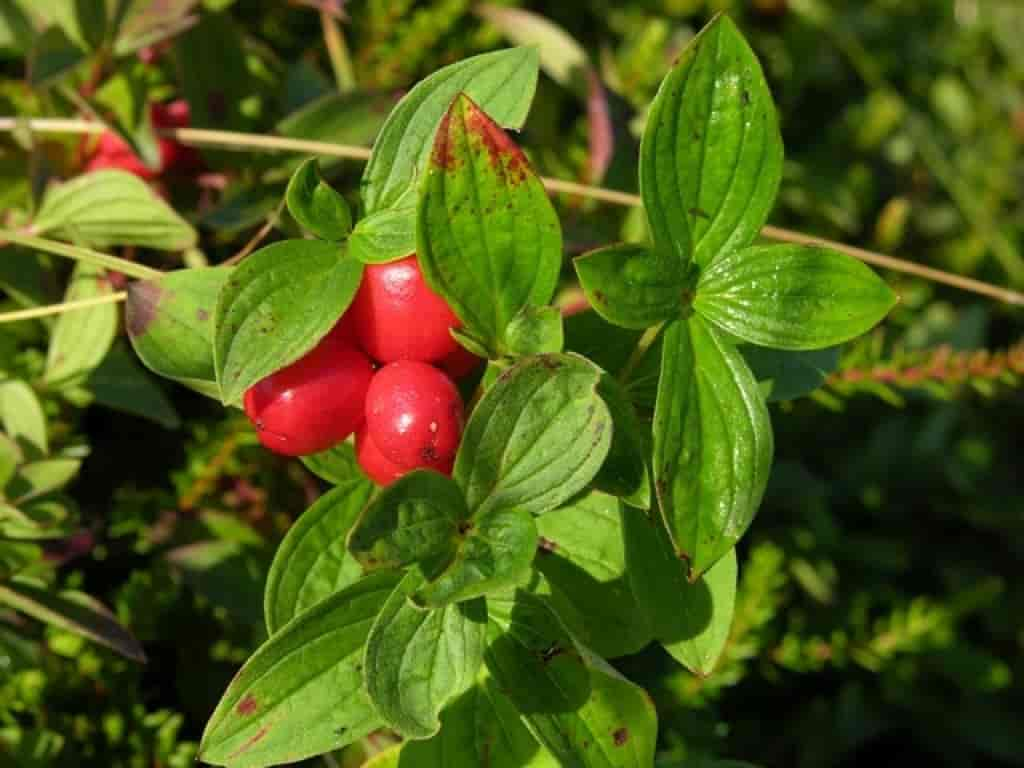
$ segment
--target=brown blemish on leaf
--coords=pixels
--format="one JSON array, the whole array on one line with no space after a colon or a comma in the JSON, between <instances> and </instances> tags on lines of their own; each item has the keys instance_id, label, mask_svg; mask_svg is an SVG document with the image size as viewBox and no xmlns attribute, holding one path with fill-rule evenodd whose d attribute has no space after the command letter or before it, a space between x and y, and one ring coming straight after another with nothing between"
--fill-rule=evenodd
<instances>
[{"instance_id":1,"label":"brown blemish on leaf","mask_svg":"<svg viewBox=\"0 0 1024 768\"><path fill-rule=\"evenodd\" d=\"M197 318L199 322L204 323L209 319L209 313L206 309L199 308L197 311Z\"/></svg>"},{"instance_id":2,"label":"brown blemish on leaf","mask_svg":"<svg viewBox=\"0 0 1024 768\"><path fill-rule=\"evenodd\" d=\"M236 708L236 712L240 715L247 716L254 714L258 707L256 700L252 694L247 694L239 703Z\"/></svg>"},{"instance_id":3,"label":"brown blemish on leaf","mask_svg":"<svg viewBox=\"0 0 1024 768\"><path fill-rule=\"evenodd\" d=\"M628 729L624 727L621 727L613 732L612 736L614 745L620 747L626 744L629 739L629 733Z\"/></svg>"},{"instance_id":4,"label":"brown blemish on leaf","mask_svg":"<svg viewBox=\"0 0 1024 768\"><path fill-rule=\"evenodd\" d=\"M436 133L432 155L432 162L433 166L452 172L457 166L456 160L451 147L450 125L451 121L451 108L443 116Z\"/></svg>"},{"instance_id":5,"label":"brown blemish on leaf","mask_svg":"<svg viewBox=\"0 0 1024 768\"><path fill-rule=\"evenodd\" d=\"M247 751L251 748L266 736L270 728L270 725L263 725L257 732L232 754L228 756L229 760L234 758Z\"/></svg>"},{"instance_id":6,"label":"brown blemish on leaf","mask_svg":"<svg viewBox=\"0 0 1024 768\"><path fill-rule=\"evenodd\" d=\"M127 333L132 337L144 335L157 315L159 305L164 296L164 290L156 281L139 281L128 286L125 312Z\"/></svg>"},{"instance_id":7,"label":"brown blemish on leaf","mask_svg":"<svg viewBox=\"0 0 1024 768\"><path fill-rule=\"evenodd\" d=\"M688 211L692 216L709 220L711 217L707 212L700 208L696 207L691 207Z\"/></svg>"},{"instance_id":8,"label":"brown blemish on leaf","mask_svg":"<svg viewBox=\"0 0 1024 768\"><path fill-rule=\"evenodd\" d=\"M468 103L465 112L464 122L469 135L478 139L482 147L486 150L492 166L497 169L503 167L507 178L510 184L517 185L525 180L530 170L528 162L522 151L496 123L467 98Z\"/></svg>"},{"instance_id":9,"label":"brown blemish on leaf","mask_svg":"<svg viewBox=\"0 0 1024 768\"><path fill-rule=\"evenodd\" d=\"M474 529L474 525L472 521L469 520L459 521L458 527L458 531L459 535L464 536L466 535Z\"/></svg>"},{"instance_id":10,"label":"brown blemish on leaf","mask_svg":"<svg viewBox=\"0 0 1024 768\"><path fill-rule=\"evenodd\" d=\"M557 551L558 547L558 543L541 536L538 541L539 550L543 553L552 553Z\"/></svg>"}]
</instances>

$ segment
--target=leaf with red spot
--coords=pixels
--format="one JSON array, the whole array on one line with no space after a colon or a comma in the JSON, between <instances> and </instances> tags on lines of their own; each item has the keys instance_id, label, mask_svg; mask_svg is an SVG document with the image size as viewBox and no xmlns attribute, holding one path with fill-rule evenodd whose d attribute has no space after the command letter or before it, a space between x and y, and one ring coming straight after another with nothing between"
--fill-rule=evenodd
<instances>
[{"instance_id":1,"label":"leaf with red spot","mask_svg":"<svg viewBox=\"0 0 1024 768\"><path fill-rule=\"evenodd\" d=\"M253 768L294 762L339 748L359 739L382 725L366 693L363 677L363 649L374 620L399 581L399 573L381 570L351 585L311 607L278 631L250 657L227 689L205 729L200 750L204 762L236 768Z\"/></svg>"},{"instance_id":2,"label":"leaf with red spot","mask_svg":"<svg viewBox=\"0 0 1024 768\"><path fill-rule=\"evenodd\" d=\"M430 163L421 193L418 211L417 248L421 267L430 286L446 299L464 324L463 331L495 354L507 352L506 327L524 306L547 304L556 286L562 259L561 235L558 218L542 185L520 149L497 124L465 95L460 93L445 115L437 132Z\"/></svg>"}]
</instances>

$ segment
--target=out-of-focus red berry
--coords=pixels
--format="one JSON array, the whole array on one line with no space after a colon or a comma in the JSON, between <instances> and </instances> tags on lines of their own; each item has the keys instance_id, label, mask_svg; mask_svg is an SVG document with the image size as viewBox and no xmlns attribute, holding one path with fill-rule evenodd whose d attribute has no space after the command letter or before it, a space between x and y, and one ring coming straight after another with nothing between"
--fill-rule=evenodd
<instances>
[{"instance_id":1,"label":"out-of-focus red berry","mask_svg":"<svg viewBox=\"0 0 1024 768\"><path fill-rule=\"evenodd\" d=\"M388 461L406 469L431 468L442 472L451 465L458 447L463 425L464 406L458 391L451 379L441 371L425 363L414 361L400 361L383 366L374 376L366 396L366 420L369 437Z\"/></svg>"},{"instance_id":2,"label":"out-of-focus red berry","mask_svg":"<svg viewBox=\"0 0 1024 768\"><path fill-rule=\"evenodd\" d=\"M409 471L391 462L383 455L367 433L367 428L365 424L356 432L355 445L357 461L366 475L377 484L383 486L388 485Z\"/></svg>"},{"instance_id":3,"label":"out-of-focus red berry","mask_svg":"<svg viewBox=\"0 0 1024 768\"><path fill-rule=\"evenodd\" d=\"M457 351L460 347L450 334L450 329L460 326L458 318L444 300L430 289L424 280L415 255L390 263L367 266L351 309L357 341L373 359L383 363L405 360L437 362Z\"/></svg>"},{"instance_id":4,"label":"out-of-focus red berry","mask_svg":"<svg viewBox=\"0 0 1024 768\"><path fill-rule=\"evenodd\" d=\"M158 138L160 161L159 168L155 169L149 167L136 155L128 144L114 133L102 133L83 170L119 169L132 173L148 181L160 175L193 175L203 168L202 157L198 151L167 137ZM188 104L183 99L163 104L151 104L150 109L150 119L155 129L188 127L190 121Z\"/></svg>"},{"instance_id":5,"label":"out-of-focus red berry","mask_svg":"<svg viewBox=\"0 0 1024 768\"><path fill-rule=\"evenodd\" d=\"M358 428L363 420L366 394L373 375L373 363L354 345L340 322L315 348L297 361L257 383L246 392L244 399L245 411L257 429L260 441L267 448L286 455L305 455L325 450L344 440Z\"/></svg>"}]
</instances>

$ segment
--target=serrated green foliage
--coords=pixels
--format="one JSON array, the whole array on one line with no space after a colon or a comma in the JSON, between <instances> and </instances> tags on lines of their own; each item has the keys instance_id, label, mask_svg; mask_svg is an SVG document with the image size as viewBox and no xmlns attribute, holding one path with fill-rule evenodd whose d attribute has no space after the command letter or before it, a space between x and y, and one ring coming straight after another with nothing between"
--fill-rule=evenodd
<instances>
[{"instance_id":1,"label":"serrated green foliage","mask_svg":"<svg viewBox=\"0 0 1024 768\"><path fill-rule=\"evenodd\" d=\"M97 306L59 316L52 330L44 377L47 383L52 386L66 385L86 375L97 367L110 349L117 331L118 311L116 305L111 303ZM64 298L67 302L109 296L114 291L102 270L88 264L79 264L72 273Z\"/></svg>"},{"instance_id":2,"label":"serrated green foliage","mask_svg":"<svg viewBox=\"0 0 1024 768\"><path fill-rule=\"evenodd\" d=\"M47 458L22 464L9 482L5 492L9 500L17 506L64 487L79 471L82 460L71 458Z\"/></svg>"},{"instance_id":3,"label":"serrated green foliage","mask_svg":"<svg viewBox=\"0 0 1024 768\"><path fill-rule=\"evenodd\" d=\"M574 260L574 266L591 307L610 323L625 328L642 330L676 316L684 305L690 302L690 291L685 268L672 259L643 245L619 244L596 250Z\"/></svg>"},{"instance_id":4,"label":"serrated green foliage","mask_svg":"<svg viewBox=\"0 0 1024 768\"><path fill-rule=\"evenodd\" d=\"M427 469L406 474L387 487L362 511L348 538L348 550L365 569L396 568L420 563L425 573L431 575L453 559L461 526L469 515L460 488L445 476Z\"/></svg>"},{"instance_id":5,"label":"serrated green foliage","mask_svg":"<svg viewBox=\"0 0 1024 768\"><path fill-rule=\"evenodd\" d=\"M633 595L627 575L623 534L623 516L643 516L639 512L622 508L619 500L614 496L594 492L568 505L541 515L536 521L542 544L535 564L550 586L552 604L564 623L582 643L602 657L614 658L638 652L652 640L650 625Z\"/></svg>"},{"instance_id":6,"label":"serrated green foliage","mask_svg":"<svg viewBox=\"0 0 1024 768\"><path fill-rule=\"evenodd\" d=\"M664 252L674 254L681 265L693 259L700 267L753 242L772 208L781 175L783 150L775 107L756 56L730 18L724 14L716 17L686 47L661 85L649 111L640 151L640 188L655 244Z\"/></svg>"},{"instance_id":7,"label":"serrated green foliage","mask_svg":"<svg viewBox=\"0 0 1024 768\"><path fill-rule=\"evenodd\" d=\"M352 215L344 198L321 177L317 159L309 158L293 174L286 190L285 197L289 212L301 226L321 239L329 241L340 241L348 235L352 228Z\"/></svg>"},{"instance_id":8,"label":"serrated green foliage","mask_svg":"<svg viewBox=\"0 0 1024 768\"><path fill-rule=\"evenodd\" d=\"M314 756L353 742L382 724L364 689L362 651L374 620L398 583L399 575L383 570L365 578L322 601L287 624L252 655L229 686L207 724L203 736L200 756L204 762L241 768L257 768Z\"/></svg>"},{"instance_id":9,"label":"serrated green foliage","mask_svg":"<svg viewBox=\"0 0 1024 768\"><path fill-rule=\"evenodd\" d=\"M523 154L499 126L463 93L456 98L439 125L418 206L417 247L419 261L428 284L447 301L464 325L464 331L482 342L494 354L507 350L506 327L524 306L547 304L555 289L560 269L562 245L558 217L540 181Z\"/></svg>"},{"instance_id":10,"label":"serrated green foliage","mask_svg":"<svg viewBox=\"0 0 1024 768\"><path fill-rule=\"evenodd\" d=\"M382 210L361 219L357 222L348 243L351 257L368 264L389 262L408 256L416 250L416 227L417 219L415 206L398 206Z\"/></svg>"},{"instance_id":11,"label":"serrated green foliage","mask_svg":"<svg viewBox=\"0 0 1024 768\"><path fill-rule=\"evenodd\" d=\"M725 256L701 274L694 309L710 321L743 340L763 346L791 350L819 349L847 341L869 330L884 317L897 301L895 293L864 263L845 255L820 247L792 245L753 246Z\"/></svg>"},{"instance_id":12,"label":"serrated green foliage","mask_svg":"<svg viewBox=\"0 0 1024 768\"><path fill-rule=\"evenodd\" d=\"M416 768L435 765L447 768L478 768L483 765L492 768L558 768L558 764L547 750L540 746L521 721L519 714L483 667L478 682L450 704L441 714L441 730L428 740L405 742L395 768Z\"/></svg>"},{"instance_id":13,"label":"serrated green foliage","mask_svg":"<svg viewBox=\"0 0 1024 768\"><path fill-rule=\"evenodd\" d=\"M426 166L437 127L452 101L460 93L465 93L501 126L518 129L524 121L533 97L538 71L537 52L531 48L521 47L476 56L442 68L415 86L393 110L376 140L373 153L363 175L363 197L368 215L392 207L406 192Z\"/></svg>"},{"instance_id":14,"label":"serrated green foliage","mask_svg":"<svg viewBox=\"0 0 1024 768\"><path fill-rule=\"evenodd\" d=\"M694 674L706 676L712 672L724 648L733 621L737 578L736 549L731 550L693 584L688 581L686 565L675 554L664 527L657 520L635 512L623 514L626 572L640 612L650 624L655 637L665 650Z\"/></svg>"},{"instance_id":15,"label":"serrated green foliage","mask_svg":"<svg viewBox=\"0 0 1024 768\"><path fill-rule=\"evenodd\" d=\"M362 277L362 264L346 256L342 246L323 241L287 240L270 245L250 255L233 273L220 292L214 317L214 359L223 402L227 404L239 404L246 389L268 375L302 357L328 333L351 303Z\"/></svg>"},{"instance_id":16,"label":"serrated green foliage","mask_svg":"<svg viewBox=\"0 0 1024 768\"><path fill-rule=\"evenodd\" d=\"M157 379L141 366L127 346L119 342L110 351L88 377L83 386L93 398L96 404L154 422L168 429L178 429L181 425L181 420L172 402Z\"/></svg>"},{"instance_id":17,"label":"serrated green foliage","mask_svg":"<svg viewBox=\"0 0 1024 768\"><path fill-rule=\"evenodd\" d=\"M664 332L661 369L654 420L653 474L660 507L677 556L687 558L692 581L731 549L753 520L766 486L773 453L773 438L767 407L752 373L737 350L715 329L697 315L672 322Z\"/></svg>"},{"instance_id":18,"label":"serrated green foliage","mask_svg":"<svg viewBox=\"0 0 1024 768\"><path fill-rule=\"evenodd\" d=\"M214 397L218 397L214 360L214 316L220 291L232 274L232 269L227 267L191 269L169 272L158 280L133 282L129 286L125 309L125 325L129 340L142 363L159 375L176 380Z\"/></svg>"},{"instance_id":19,"label":"serrated green foliage","mask_svg":"<svg viewBox=\"0 0 1024 768\"><path fill-rule=\"evenodd\" d=\"M83 246L100 248L116 245L133 245L165 250L181 250L196 245L197 237L195 230L143 181L134 175L120 170L100 170L84 174L72 180L51 188L45 197L34 222L34 232L39 235L49 235Z\"/></svg>"},{"instance_id":20,"label":"serrated green foliage","mask_svg":"<svg viewBox=\"0 0 1024 768\"><path fill-rule=\"evenodd\" d=\"M644 691L628 681L572 638L552 611L539 597L518 590L504 615L492 615L485 658L488 670L502 690L512 701L533 734L563 766L575 768L647 768L653 764L658 722L653 705Z\"/></svg>"},{"instance_id":21,"label":"serrated green foliage","mask_svg":"<svg viewBox=\"0 0 1024 768\"><path fill-rule=\"evenodd\" d=\"M536 514L558 506L586 486L603 464L611 443L611 418L607 407L596 391L602 374L597 367L577 355L565 354L529 357L502 374L477 405L465 429L452 476L463 489L471 512L478 515L488 510L518 508Z\"/></svg>"},{"instance_id":22,"label":"serrated green foliage","mask_svg":"<svg viewBox=\"0 0 1024 768\"><path fill-rule=\"evenodd\" d=\"M454 557L443 571L431 575L431 581L418 590L415 599L425 605L440 606L490 593L519 583L527 573L536 551L538 539L537 528L532 514L523 508L491 508L477 514L460 526Z\"/></svg>"},{"instance_id":23,"label":"serrated green foliage","mask_svg":"<svg viewBox=\"0 0 1024 768\"><path fill-rule=\"evenodd\" d=\"M473 685L481 664L487 624L487 610L483 598L434 609L419 607L409 598L422 582L422 575L411 569L384 604L366 641L365 660L366 688L375 708L385 722L407 738L416 739L428 738L439 731L439 714L448 703Z\"/></svg>"},{"instance_id":24,"label":"serrated green foliage","mask_svg":"<svg viewBox=\"0 0 1024 768\"><path fill-rule=\"evenodd\" d=\"M650 509L651 493L648 462L650 437L649 430L640 421L626 391L616 379L606 373L601 378L598 391L609 410L613 424L612 442L606 459L594 480L594 488L619 497L625 504L643 509Z\"/></svg>"},{"instance_id":25,"label":"serrated green foliage","mask_svg":"<svg viewBox=\"0 0 1024 768\"><path fill-rule=\"evenodd\" d=\"M300 613L357 581L362 574L361 566L346 550L346 539L359 514L373 493L373 485L360 474L354 474L321 497L296 520L278 547L266 579L264 594L264 613L268 634L273 635Z\"/></svg>"}]
</instances>

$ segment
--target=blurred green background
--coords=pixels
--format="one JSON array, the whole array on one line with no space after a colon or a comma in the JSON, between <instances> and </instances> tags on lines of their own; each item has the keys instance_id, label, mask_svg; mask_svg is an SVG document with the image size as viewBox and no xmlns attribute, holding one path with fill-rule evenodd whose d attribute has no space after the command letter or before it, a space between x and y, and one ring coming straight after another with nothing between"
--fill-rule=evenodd
<instances>
[{"instance_id":1,"label":"blurred green background","mask_svg":"<svg viewBox=\"0 0 1024 768\"><path fill-rule=\"evenodd\" d=\"M401 90L448 62L541 34L544 72L521 142L542 174L635 192L637 144L646 108L676 54L716 10L731 13L763 62L779 107L787 152L781 195L770 223L875 249L1008 287L1024 289L1024 4L1018 0L611 0L477 4L464 0L221 0L129 3L133 37L105 38L101 12L97 31L27 2L0 0L0 116L72 117L121 104L118 89L135 89L145 101L189 100L193 125L368 145ZM649 689L657 704L664 765L697 765L708 756L803 768L923 762L955 766L1024 765L1024 579L1024 465L1021 461L1023 348L1020 310L949 288L887 272L903 301L881 330L843 349L836 369L813 396L773 405L777 459L765 505L741 546L737 617L723 660L712 677L697 679L659 651L616 660L617 666ZM143 644L149 662L142 667L68 631L0 609L0 766L192 766L201 728L232 673L263 637L261 594L266 567L285 529L324 488L302 465L262 451L244 417L142 372L118 341L88 378L58 386L44 376L51 320L0 325L0 412L7 433L24 429L21 382L40 405L50 455L82 459L79 471L56 497L67 535L46 542L0 541L0 577L23 568L48 588L82 590L104 601ZM201 179L168 180L163 192L201 234L200 247L183 254L131 253L160 268L219 262L235 254L274 213L298 156L207 150ZM80 136L14 132L0 136L0 213L6 227L25 219L47 182L81 172ZM569 255L643 232L638 212L563 195L558 200ZM60 301L67 267L44 257L17 260L1 249L2 310ZM327 174L356 203L361 164L334 160ZM330 758L329 765L355 765L389 740L385 736ZM561 28L531 27L511 7L527 9ZM286 219L272 237L295 230Z\"/></svg>"}]
</instances>

